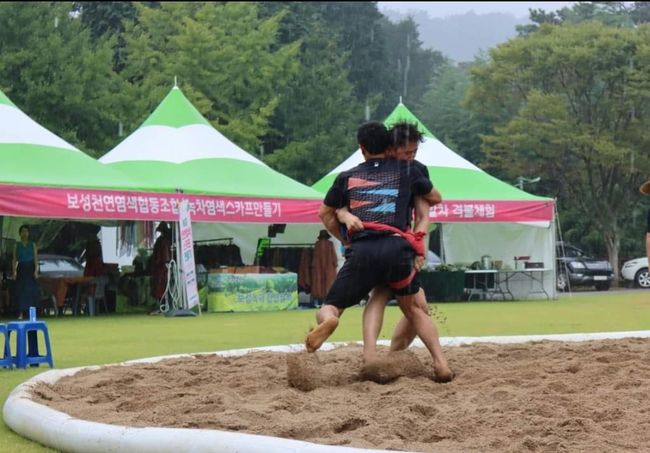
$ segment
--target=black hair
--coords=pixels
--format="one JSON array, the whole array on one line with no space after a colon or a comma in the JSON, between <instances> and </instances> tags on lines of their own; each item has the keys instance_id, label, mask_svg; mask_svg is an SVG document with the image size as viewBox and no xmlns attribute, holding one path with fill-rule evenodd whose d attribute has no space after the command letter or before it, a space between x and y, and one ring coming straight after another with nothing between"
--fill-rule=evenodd
<instances>
[{"instance_id":1,"label":"black hair","mask_svg":"<svg viewBox=\"0 0 650 453\"><path fill-rule=\"evenodd\" d=\"M30 230L30 229L28 225L26 224L24 224L19 227L19 235L21 231L22 232L23 229L26 229L29 234Z\"/></svg>"},{"instance_id":2,"label":"black hair","mask_svg":"<svg viewBox=\"0 0 650 453\"><path fill-rule=\"evenodd\" d=\"M418 129L416 124L405 122L398 122L393 125L389 131L390 140L393 147L401 147L413 142L423 142L424 138L423 134Z\"/></svg>"},{"instance_id":3,"label":"black hair","mask_svg":"<svg viewBox=\"0 0 650 453\"><path fill-rule=\"evenodd\" d=\"M359 145L363 147L370 155L378 155L384 153L390 144L388 132L384 124L376 121L368 122L360 126L357 132L357 138Z\"/></svg>"},{"instance_id":4,"label":"black hair","mask_svg":"<svg viewBox=\"0 0 650 453\"><path fill-rule=\"evenodd\" d=\"M167 222L163 221L162 222L161 221L156 229L157 232L158 230L161 234L166 235L170 233L171 233L171 229Z\"/></svg>"}]
</instances>

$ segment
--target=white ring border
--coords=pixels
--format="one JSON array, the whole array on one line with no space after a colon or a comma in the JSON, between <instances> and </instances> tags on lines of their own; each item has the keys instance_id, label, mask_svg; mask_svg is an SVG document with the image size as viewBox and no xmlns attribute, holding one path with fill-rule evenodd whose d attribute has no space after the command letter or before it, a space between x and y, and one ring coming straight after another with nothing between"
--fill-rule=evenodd
<instances>
[{"instance_id":1,"label":"white ring border","mask_svg":"<svg viewBox=\"0 0 650 453\"><path fill-rule=\"evenodd\" d=\"M165 428L152 427L142 428L105 424L81 420L32 401L29 396L31 388L39 383L54 383L63 377L73 375L81 370L100 369L100 365L47 371L17 386L9 395L3 407L4 422L15 432L24 437L51 448L66 452L92 453L107 452L159 453L196 452L245 453L394 453L387 450L377 450L317 444L303 441L242 433L203 429ZM467 337L443 337L440 342L444 346L455 346L474 343L521 343L546 340L567 342L631 338L650 338L650 330L642 331L539 335ZM253 351L296 352L305 350L302 344L261 347L213 352L171 355L132 360L113 365L153 363L166 359L192 356L202 354L215 354L223 356L239 356ZM320 350L329 350L337 347L361 342L325 343ZM420 341L416 340L414 347L424 347ZM387 346L389 341L383 340L378 343Z\"/></svg>"}]
</instances>

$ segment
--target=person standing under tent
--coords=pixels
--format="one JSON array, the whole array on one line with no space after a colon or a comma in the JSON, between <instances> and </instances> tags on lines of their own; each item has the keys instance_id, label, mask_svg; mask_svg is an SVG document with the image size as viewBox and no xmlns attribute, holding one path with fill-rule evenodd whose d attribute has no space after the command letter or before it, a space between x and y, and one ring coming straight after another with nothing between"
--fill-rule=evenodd
<instances>
[{"instance_id":1,"label":"person standing under tent","mask_svg":"<svg viewBox=\"0 0 650 453\"><path fill-rule=\"evenodd\" d=\"M151 272L150 293L156 302L153 313L159 313L160 305L167 289L168 279L168 265L172 258L171 253L171 231L166 222L161 222L155 230L161 233L155 241L150 263Z\"/></svg>"},{"instance_id":2,"label":"person standing under tent","mask_svg":"<svg viewBox=\"0 0 650 453\"><path fill-rule=\"evenodd\" d=\"M106 273L101 244L101 243L95 234L87 239L85 251L85 258L84 277L95 277L95 283L87 286L85 290L86 297L95 297L97 288L97 278L106 279ZM89 310L87 306L85 310Z\"/></svg>"},{"instance_id":3,"label":"person standing under tent","mask_svg":"<svg viewBox=\"0 0 650 453\"><path fill-rule=\"evenodd\" d=\"M321 305L336 277L337 257L333 243L329 240L330 236L326 230L321 230L314 246L312 257L311 294L313 301L317 306Z\"/></svg>"},{"instance_id":4,"label":"person standing under tent","mask_svg":"<svg viewBox=\"0 0 650 453\"><path fill-rule=\"evenodd\" d=\"M13 278L15 282L14 289L14 297L18 312L18 320L28 316L29 307L38 307L40 304L40 289L37 281L39 269L38 264L38 253L36 244L29 239L30 230L28 225L22 225L19 229L20 240L15 244L13 252L12 269Z\"/></svg>"},{"instance_id":5,"label":"person standing under tent","mask_svg":"<svg viewBox=\"0 0 650 453\"><path fill-rule=\"evenodd\" d=\"M101 276L105 274L105 265L103 259L101 244L99 240L95 235L87 239L85 251L85 259L86 261L84 269L84 276L97 277Z\"/></svg>"}]
</instances>

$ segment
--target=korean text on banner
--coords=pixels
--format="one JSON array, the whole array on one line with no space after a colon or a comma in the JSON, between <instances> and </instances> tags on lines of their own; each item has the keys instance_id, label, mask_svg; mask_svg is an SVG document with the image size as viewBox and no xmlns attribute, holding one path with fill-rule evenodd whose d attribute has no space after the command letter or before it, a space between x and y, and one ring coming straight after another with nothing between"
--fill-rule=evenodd
<instances>
[{"instance_id":1,"label":"korean text on banner","mask_svg":"<svg viewBox=\"0 0 650 453\"><path fill-rule=\"evenodd\" d=\"M193 240L189 204L185 199L180 204L179 214L180 232L181 256L181 263L183 272L185 289L187 296L188 308L191 308L199 304L199 299L193 247Z\"/></svg>"}]
</instances>

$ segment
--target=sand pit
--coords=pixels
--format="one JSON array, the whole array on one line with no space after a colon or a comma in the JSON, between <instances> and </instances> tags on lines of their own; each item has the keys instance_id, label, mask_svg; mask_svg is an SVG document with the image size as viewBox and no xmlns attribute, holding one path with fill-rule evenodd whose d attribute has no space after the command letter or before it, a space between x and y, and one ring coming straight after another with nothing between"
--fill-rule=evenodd
<instances>
[{"instance_id":1,"label":"sand pit","mask_svg":"<svg viewBox=\"0 0 650 453\"><path fill-rule=\"evenodd\" d=\"M405 376L396 377L394 369L382 367L378 375L384 384L363 380L359 346L348 346L307 356L303 353L258 352L228 357L209 355L165 360L157 363L102 367L98 370L85 370L52 384L38 384L33 391L33 400L78 418L116 425L197 428L274 436L330 445L428 452L638 452L650 450L650 339L630 338L572 343L545 341L521 344L477 344L444 348L457 379L449 384L437 384L431 378L433 371L426 351L416 347L401 356Z\"/></svg>"}]
</instances>

